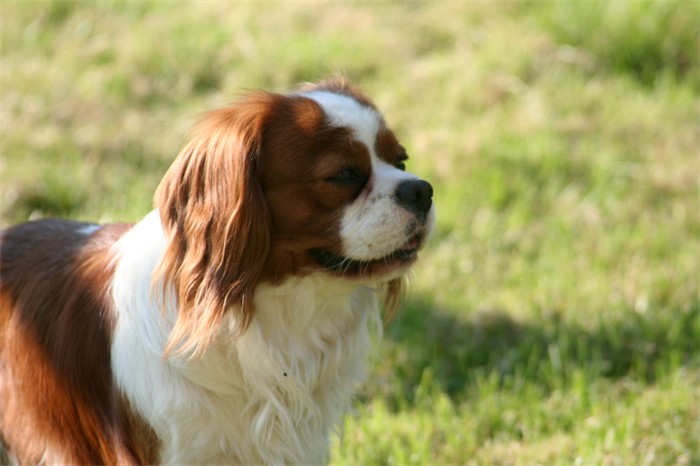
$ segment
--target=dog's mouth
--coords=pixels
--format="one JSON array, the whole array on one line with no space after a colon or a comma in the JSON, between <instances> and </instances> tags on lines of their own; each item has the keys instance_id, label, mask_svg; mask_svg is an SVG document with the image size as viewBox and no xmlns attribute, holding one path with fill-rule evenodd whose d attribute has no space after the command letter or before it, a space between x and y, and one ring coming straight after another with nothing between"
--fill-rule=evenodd
<instances>
[{"instance_id":1,"label":"dog's mouth","mask_svg":"<svg viewBox=\"0 0 700 466\"><path fill-rule=\"evenodd\" d=\"M324 269L335 274L349 277L360 276L378 275L412 264L417 258L417 253L424 240L424 233L417 233L410 238L404 245L387 255L377 259L367 260L358 260L350 258L329 250L321 249L314 249L310 251L311 257Z\"/></svg>"}]
</instances>

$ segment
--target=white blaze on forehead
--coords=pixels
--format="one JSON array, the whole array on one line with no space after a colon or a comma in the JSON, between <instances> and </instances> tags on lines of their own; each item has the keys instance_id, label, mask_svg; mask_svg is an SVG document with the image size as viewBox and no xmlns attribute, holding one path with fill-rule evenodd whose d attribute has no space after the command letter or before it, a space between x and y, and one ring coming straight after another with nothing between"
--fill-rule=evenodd
<instances>
[{"instance_id":1,"label":"white blaze on forehead","mask_svg":"<svg viewBox=\"0 0 700 466\"><path fill-rule=\"evenodd\" d=\"M317 102L322 108L334 126L346 127L354 131L355 139L365 144L372 155L376 156L375 151L375 143L378 132L382 123L382 116L374 109L363 105L351 97L326 91L312 91L312 92L300 94Z\"/></svg>"}]
</instances>

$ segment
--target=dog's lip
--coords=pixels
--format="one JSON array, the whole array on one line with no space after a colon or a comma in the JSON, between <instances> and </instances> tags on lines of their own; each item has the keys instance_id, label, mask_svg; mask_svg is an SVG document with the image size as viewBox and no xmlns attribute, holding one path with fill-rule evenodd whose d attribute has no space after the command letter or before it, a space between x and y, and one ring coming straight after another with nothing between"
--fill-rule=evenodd
<instances>
[{"instance_id":1,"label":"dog's lip","mask_svg":"<svg viewBox=\"0 0 700 466\"><path fill-rule=\"evenodd\" d=\"M420 247L422 240L422 235L420 234L415 234L400 248L396 251L403 251L416 250Z\"/></svg>"},{"instance_id":2,"label":"dog's lip","mask_svg":"<svg viewBox=\"0 0 700 466\"><path fill-rule=\"evenodd\" d=\"M423 242L425 235L421 232L413 235L400 247L389 254L376 259L362 260L353 259L332 251L320 248L311 250L310 253L312 258L325 269L343 275L355 275L373 271L376 267L389 268L393 268L402 266L412 262L417 258L417 252Z\"/></svg>"}]
</instances>

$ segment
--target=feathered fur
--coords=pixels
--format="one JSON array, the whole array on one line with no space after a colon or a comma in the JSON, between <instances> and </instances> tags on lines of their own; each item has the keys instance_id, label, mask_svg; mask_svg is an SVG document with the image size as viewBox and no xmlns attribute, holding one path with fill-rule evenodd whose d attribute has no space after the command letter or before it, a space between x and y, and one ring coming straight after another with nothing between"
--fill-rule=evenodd
<instances>
[{"instance_id":1,"label":"feathered fur","mask_svg":"<svg viewBox=\"0 0 700 466\"><path fill-rule=\"evenodd\" d=\"M397 306L403 277L434 225L431 185L404 171L405 152L370 99L338 78L288 95L256 92L229 107L207 114L166 174L155 195L155 209L136 225L97 225L58 220L32 222L12 228L0 235L0 436L18 463L316 464L328 461L330 437L350 405L354 388L367 377L369 356L382 332L379 302L384 299L390 315Z\"/></svg>"}]
</instances>

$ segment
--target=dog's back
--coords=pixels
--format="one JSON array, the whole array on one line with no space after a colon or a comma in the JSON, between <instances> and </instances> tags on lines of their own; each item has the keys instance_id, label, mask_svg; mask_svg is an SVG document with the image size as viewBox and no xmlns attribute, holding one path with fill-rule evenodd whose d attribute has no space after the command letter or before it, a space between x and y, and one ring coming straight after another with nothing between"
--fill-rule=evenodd
<instances>
[{"instance_id":1,"label":"dog's back","mask_svg":"<svg viewBox=\"0 0 700 466\"><path fill-rule=\"evenodd\" d=\"M129 434L127 411L114 394L110 365L110 343L113 317L104 287L95 286L112 273L113 265L107 250L128 229L127 225L109 225L101 228L95 225L62 220L41 220L13 227L0 234L0 433L11 454L21 463L58 462L101 464L123 460L141 462L148 459L135 457Z\"/></svg>"}]
</instances>

